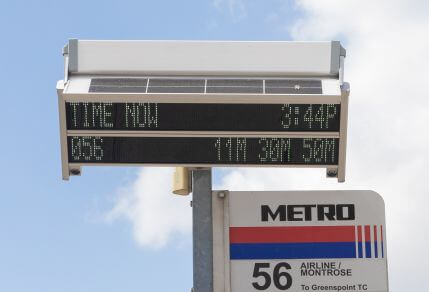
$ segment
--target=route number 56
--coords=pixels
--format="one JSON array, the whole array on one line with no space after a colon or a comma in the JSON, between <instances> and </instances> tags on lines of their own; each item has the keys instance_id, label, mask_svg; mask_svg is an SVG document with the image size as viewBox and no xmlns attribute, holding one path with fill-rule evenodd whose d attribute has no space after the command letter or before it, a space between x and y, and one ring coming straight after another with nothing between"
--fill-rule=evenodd
<instances>
[{"instance_id":1,"label":"route number 56","mask_svg":"<svg viewBox=\"0 0 429 292\"><path fill-rule=\"evenodd\" d=\"M253 274L253 278L259 278L262 279L251 283L256 290L266 290L271 286L272 282L276 288L280 290L287 290L291 287L292 283L292 278L290 274L286 270L290 270L291 266L285 262L281 262L274 266L272 277L269 272L262 270L270 268L270 263L255 263Z\"/></svg>"}]
</instances>

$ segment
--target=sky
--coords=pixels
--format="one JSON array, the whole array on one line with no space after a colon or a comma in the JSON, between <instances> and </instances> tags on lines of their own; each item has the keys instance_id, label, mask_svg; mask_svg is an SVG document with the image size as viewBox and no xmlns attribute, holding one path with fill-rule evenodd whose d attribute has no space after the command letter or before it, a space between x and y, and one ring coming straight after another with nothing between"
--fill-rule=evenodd
<instances>
[{"instance_id":1,"label":"sky","mask_svg":"<svg viewBox=\"0 0 429 292\"><path fill-rule=\"evenodd\" d=\"M381 193L386 203L390 291L425 291L429 233L429 221L426 216L429 192L426 187L429 137L427 116L429 112L429 94L426 87L429 63L429 3L424 0L376 0L296 0L124 1L0 1L0 72L1 98L0 127L2 135L0 142L0 264L0 291L151 291L189 291L192 285L191 211L189 204L191 197L174 196L170 193L172 168L84 168L82 177L74 177L67 182L61 180L58 112L55 85L63 76L62 48L69 38L92 39L285 40L341 40L347 51L345 78L351 85L346 184L326 179L323 171L306 169L214 169L214 184L217 189L254 190L371 189Z\"/></svg>"}]
</instances>

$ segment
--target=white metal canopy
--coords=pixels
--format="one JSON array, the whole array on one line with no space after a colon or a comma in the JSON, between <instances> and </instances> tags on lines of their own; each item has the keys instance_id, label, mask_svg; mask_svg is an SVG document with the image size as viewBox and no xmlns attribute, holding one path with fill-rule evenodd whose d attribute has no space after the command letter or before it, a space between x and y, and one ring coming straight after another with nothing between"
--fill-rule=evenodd
<instances>
[{"instance_id":1,"label":"white metal canopy","mask_svg":"<svg viewBox=\"0 0 429 292\"><path fill-rule=\"evenodd\" d=\"M68 54L68 70L71 74L152 75L237 75L314 76L338 76L340 69L340 57L345 55L345 51L338 41L322 42L297 42L281 41L265 42L243 41L110 41L77 40L72 38L65 50Z\"/></svg>"}]
</instances>

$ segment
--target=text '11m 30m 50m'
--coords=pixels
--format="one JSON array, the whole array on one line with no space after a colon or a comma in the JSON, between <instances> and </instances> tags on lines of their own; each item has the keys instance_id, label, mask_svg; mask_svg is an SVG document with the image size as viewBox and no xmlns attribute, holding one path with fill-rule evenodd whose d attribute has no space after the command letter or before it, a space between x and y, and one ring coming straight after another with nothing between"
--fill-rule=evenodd
<instances>
[{"instance_id":1,"label":"text '11m 30m 50m'","mask_svg":"<svg viewBox=\"0 0 429 292\"><path fill-rule=\"evenodd\" d=\"M334 165L338 163L338 139L334 138L232 138L156 137L109 137L87 136L68 136L69 161L77 163L112 163L143 164L147 163L170 164L179 164L183 163L196 164L231 164L280 165L296 164L301 165Z\"/></svg>"}]
</instances>

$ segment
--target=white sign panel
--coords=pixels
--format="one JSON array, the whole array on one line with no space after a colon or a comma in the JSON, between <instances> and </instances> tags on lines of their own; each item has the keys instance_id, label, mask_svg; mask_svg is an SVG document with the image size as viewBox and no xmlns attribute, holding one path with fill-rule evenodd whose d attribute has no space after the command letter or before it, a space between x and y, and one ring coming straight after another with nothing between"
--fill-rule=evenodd
<instances>
[{"instance_id":1,"label":"white sign panel","mask_svg":"<svg viewBox=\"0 0 429 292\"><path fill-rule=\"evenodd\" d=\"M388 292L386 249L386 236L384 202L378 194L372 191L295 191L293 192L229 192L224 200L224 228L229 231L224 233L225 263L225 290L234 292L269 291L356 291Z\"/></svg>"}]
</instances>

